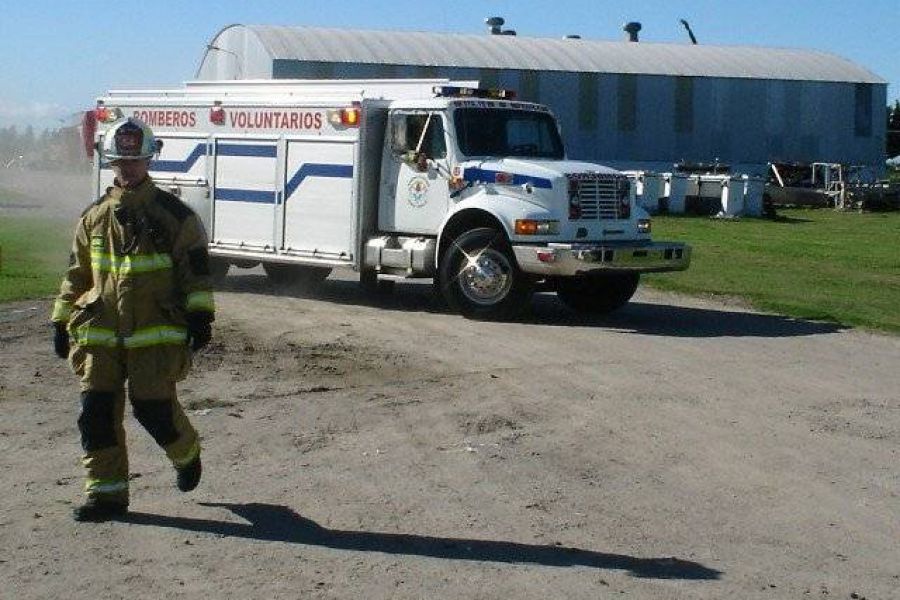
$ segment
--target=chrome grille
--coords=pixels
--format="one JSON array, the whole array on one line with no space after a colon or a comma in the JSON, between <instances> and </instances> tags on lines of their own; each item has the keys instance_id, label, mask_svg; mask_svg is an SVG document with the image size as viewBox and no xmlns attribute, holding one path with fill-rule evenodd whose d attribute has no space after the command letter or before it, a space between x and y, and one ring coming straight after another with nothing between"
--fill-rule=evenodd
<instances>
[{"instance_id":1,"label":"chrome grille","mask_svg":"<svg viewBox=\"0 0 900 600\"><path fill-rule=\"evenodd\" d=\"M581 173L569 177L578 182L578 197L581 209L581 216L578 220L611 220L627 218L627 215L622 214L619 196L623 186L629 185L627 177L619 175Z\"/></svg>"}]
</instances>

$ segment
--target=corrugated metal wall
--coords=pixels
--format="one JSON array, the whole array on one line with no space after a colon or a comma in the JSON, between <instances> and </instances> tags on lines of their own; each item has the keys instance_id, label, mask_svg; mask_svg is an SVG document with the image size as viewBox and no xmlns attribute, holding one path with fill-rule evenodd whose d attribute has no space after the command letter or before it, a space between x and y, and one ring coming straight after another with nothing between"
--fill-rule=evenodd
<instances>
[{"instance_id":1,"label":"corrugated metal wall","mask_svg":"<svg viewBox=\"0 0 900 600\"><path fill-rule=\"evenodd\" d=\"M485 85L519 89L521 98L549 104L560 120L570 158L599 161L623 168L669 169L677 161L711 162L717 160L745 172L763 174L768 161L812 162L822 161L869 165L880 169L884 159L886 85L776 80L552 72L274 60L272 78L330 78L443 77L479 80Z\"/></svg>"}]
</instances>

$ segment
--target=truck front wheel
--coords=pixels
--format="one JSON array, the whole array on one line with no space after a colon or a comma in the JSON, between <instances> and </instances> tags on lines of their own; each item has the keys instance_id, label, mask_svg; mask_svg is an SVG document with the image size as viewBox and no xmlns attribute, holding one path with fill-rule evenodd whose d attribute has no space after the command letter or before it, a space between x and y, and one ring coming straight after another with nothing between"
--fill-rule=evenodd
<instances>
[{"instance_id":1,"label":"truck front wheel","mask_svg":"<svg viewBox=\"0 0 900 600\"><path fill-rule=\"evenodd\" d=\"M532 291L532 284L518 268L508 243L503 233L491 228L478 228L464 232L451 242L441 260L439 274L441 293L451 308L468 318L498 320L513 318L523 311L529 302Z\"/></svg>"},{"instance_id":2,"label":"truck front wheel","mask_svg":"<svg viewBox=\"0 0 900 600\"><path fill-rule=\"evenodd\" d=\"M265 262L263 265L264 271L271 282L277 285L295 285L301 287L309 287L317 284L325 280L331 272L331 268L277 263L271 263Z\"/></svg>"},{"instance_id":3,"label":"truck front wheel","mask_svg":"<svg viewBox=\"0 0 900 600\"><path fill-rule=\"evenodd\" d=\"M611 312L626 304L634 294L639 282L639 273L621 273L578 277L562 278L557 281L557 293L560 300L569 307L579 312L598 314L603 314Z\"/></svg>"}]
</instances>

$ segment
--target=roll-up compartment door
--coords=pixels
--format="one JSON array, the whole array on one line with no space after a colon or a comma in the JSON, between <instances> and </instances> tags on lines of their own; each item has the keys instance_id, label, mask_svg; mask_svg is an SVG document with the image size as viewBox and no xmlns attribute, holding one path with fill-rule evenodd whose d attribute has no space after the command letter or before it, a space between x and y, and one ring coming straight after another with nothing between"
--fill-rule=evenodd
<instances>
[{"instance_id":1,"label":"roll-up compartment door","mask_svg":"<svg viewBox=\"0 0 900 600\"><path fill-rule=\"evenodd\" d=\"M219 139L215 143L216 161L214 195L213 243L275 252L276 210L278 205L277 178L277 143L273 140Z\"/></svg>"},{"instance_id":2,"label":"roll-up compartment door","mask_svg":"<svg viewBox=\"0 0 900 600\"><path fill-rule=\"evenodd\" d=\"M356 150L356 141L341 142L304 141L288 141L285 169L284 200L284 229L283 252L318 256L350 261L353 254L354 202L354 157Z\"/></svg>"}]
</instances>

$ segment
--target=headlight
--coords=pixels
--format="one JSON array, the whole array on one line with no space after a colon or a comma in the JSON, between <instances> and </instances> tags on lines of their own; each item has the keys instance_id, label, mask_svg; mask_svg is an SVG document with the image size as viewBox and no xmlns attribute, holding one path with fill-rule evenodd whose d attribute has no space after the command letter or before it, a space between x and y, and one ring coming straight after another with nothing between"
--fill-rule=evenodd
<instances>
[{"instance_id":1,"label":"headlight","mask_svg":"<svg viewBox=\"0 0 900 600\"><path fill-rule=\"evenodd\" d=\"M515 233L518 235L554 235L559 233L559 222L556 220L544 220L522 219L515 220Z\"/></svg>"},{"instance_id":2,"label":"headlight","mask_svg":"<svg viewBox=\"0 0 900 600\"><path fill-rule=\"evenodd\" d=\"M637 227L638 233L645 234L649 234L651 231L651 219L638 219L637 223Z\"/></svg>"}]
</instances>

